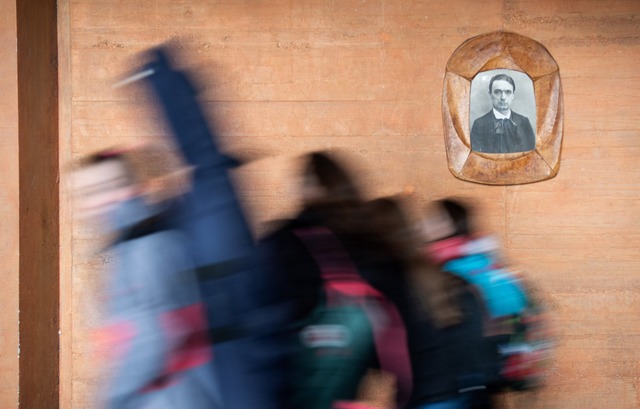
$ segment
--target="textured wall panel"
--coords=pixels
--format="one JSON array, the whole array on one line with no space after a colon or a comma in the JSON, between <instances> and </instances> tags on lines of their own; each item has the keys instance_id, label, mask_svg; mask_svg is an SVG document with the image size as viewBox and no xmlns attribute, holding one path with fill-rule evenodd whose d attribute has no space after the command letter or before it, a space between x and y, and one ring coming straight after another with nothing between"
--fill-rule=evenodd
<instances>
[{"instance_id":1,"label":"textured wall panel","mask_svg":"<svg viewBox=\"0 0 640 409\"><path fill-rule=\"evenodd\" d=\"M506 408L595 409L606 408L640 408L636 387L640 371L638 304L640 176L637 166L640 155L640 82L636 68L640 62L639 1L468 0L432 1L428 0L192 1L151 0L135 2L119 1L69 0L72 63L71 146L76 157L102 147L149 138L161 141L166 130L137 87L115 91L109 87L134 63L136 52L176 36L186 58L183 63L195 68L205 81L202 95L211 118L216 118L227 150L255 160L236 172L256 231L263 232L263 222L295 211L297 155L316 149L343 148L352 157L370 196L405 192L418 209L430 199L451 195L472 199L480 213L479 228L496 233L505 244L508 257L526 269L553 309L560 347L550 386L542 391L504 399ZM494 187L463 182L453 177L447 168L440 105L445 64L449 57L466 38L500 29L511 30L545 44L559 64L565 98L564 143L559 175L546 182L520 186ZM90 406L90 392L98 381L86 359L85 331L94 318L82 300L91 297L91 281L97 280L105 259L88 260L78 254L98 241L77 228L71 232L78 255L74 267L74 407Z\"/></svg>"}]
</instances>

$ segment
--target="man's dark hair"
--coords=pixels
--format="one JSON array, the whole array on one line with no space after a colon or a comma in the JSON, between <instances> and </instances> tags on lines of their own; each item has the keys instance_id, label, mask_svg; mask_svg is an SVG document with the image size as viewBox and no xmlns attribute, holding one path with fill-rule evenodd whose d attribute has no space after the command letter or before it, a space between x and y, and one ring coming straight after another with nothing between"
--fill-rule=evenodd
<instances>
[{"instance_id":1,"label":"man's dark hair","mask_svg":"<svg viewBox=\"0 0 640 409\"><path fill-rule=\"evenodd\" d=\"M494 76L493 76L490 81L490 85L489 90L490 94L492 91L492 86L494 82L494 81L501 80L509 82L513 87L514 94L516 90L516 86L514 80L509 75L505 74L499 74Z\"/></svg>"}]
</instances>

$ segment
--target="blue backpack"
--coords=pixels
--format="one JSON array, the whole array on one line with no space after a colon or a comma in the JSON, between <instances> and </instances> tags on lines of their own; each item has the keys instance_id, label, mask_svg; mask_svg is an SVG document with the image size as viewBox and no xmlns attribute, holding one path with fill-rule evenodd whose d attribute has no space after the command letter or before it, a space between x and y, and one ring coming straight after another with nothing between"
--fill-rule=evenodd
<instances>
[{"instance_id":1,"label":"blue backpack","mask_svg":"<svg viewBox=\"0 0 640 409\"><path fill-rule=\"evenodd\" d=\"M493 257L488 254L473 254L448 261L442 266L443 270L455 275L475 286L483 300L488 314L491 319L523 313L528 304L528 297L518 278L513 275L509 270L497 266Z\"/></svg>"},{"instance_id":2,"label":"blue backpack","mask_svg":"<svg viewBox=\"0 0 640 409\"><path fill-rule=\"evenodd\" d=\"M484 340L487 353L485 361L485 368L487 384L491 389L523 390L537 387L544 381L551 358L553 346L547 323L546 312L540 303L532 298L520 278L508 268L500 265L493 243L488 239L471 240L461 237L455 237L430 246L429 253L441 266L444 271L460 278L471 285L484 310Z\"/></svg>"}]
</instances>

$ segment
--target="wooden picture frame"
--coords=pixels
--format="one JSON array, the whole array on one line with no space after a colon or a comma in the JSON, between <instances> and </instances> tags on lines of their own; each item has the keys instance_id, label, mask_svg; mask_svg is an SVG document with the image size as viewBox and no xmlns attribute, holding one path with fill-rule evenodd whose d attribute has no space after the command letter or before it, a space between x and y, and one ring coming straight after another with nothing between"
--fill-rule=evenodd
<instances>
[{"instance_id":1,"label":"wooden picture frame","mask_svg":"<svg viewBox=\"0 0 640 409\"><path fill-rule=\"evenodd\" d=\"M463 180L490 185L510 185L537 182L554 177L559 171L563 129L563 112L562 91L558 65L544 46L534 40L515 33L498 31L471 38L464 42L453 54L447 63L443 89L442 108L445 143L449 168L453 175ZM510 152L485 152L472 148L471 137L472 120L470 116L472 83L481 77L486 83L489 73L500 73L516 72L531 79L533 89L531 104L535 103L535 107L529 107L536 118L531 120L535 135L535 144L527 148L520 148ZM491 93L491 86L486 91Z\"/></svg>"}]
</instances>

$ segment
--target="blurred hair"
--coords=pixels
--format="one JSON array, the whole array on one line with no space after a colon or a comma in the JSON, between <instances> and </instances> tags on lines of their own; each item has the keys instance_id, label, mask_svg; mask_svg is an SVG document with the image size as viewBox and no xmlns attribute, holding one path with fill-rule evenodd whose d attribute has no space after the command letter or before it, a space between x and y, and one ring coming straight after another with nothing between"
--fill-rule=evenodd
<instances>
[{"instance_id":1,"label":"blurred hair","mask_svg":"<svg viewBox=\"0 0 640 409\"><path fill-rule=\"evenodd\" d=\"M116 161L122 163L131 185L137 185L144 193L146 198L153 202L160 202L182 195L189 184L189 178L181 159L175 152L163 146L157 145L142 145L131 148L111 148L98 151L84 157L73 164L73 169L79 169L86 168L111 161Z\"/></svg>"},{"instance_id":2,"label":"blurred hair","mask_svg":"<svg viewBox=\"0 0 640 409\"><path fill-rule=\"evenodd\" d=\"M359 189L352 175L336 156L325 152L313 152L306 156L306 164L304 170L305 183L315 182L322 192L322 196L305 203L306 207L313 210L322 216L324 222L338 233L357 234L362 232L366 209Z\"/></svg>"},{"instance_id":3,"label":"blurred hair","mask_svg":"<svg viewBox=\"0 0 640 409\"><path fill-rule=\"evenodd\" d=\"M426 316L431 317L438 327L446 327L460 322L462 318L461 311L455 300L455 291L458 283L429 261L422 251L420 244L399 202L393 198L386 197L373 200L369 203L371 215L372 233L378 237L383 248L394 258L402 262L407 270L410 287L419 307L423 310Z\"/></svg>"},{"instance_id":4,"label":"blurred hair","mask_svg":"<svg viewBox=\"0 0 640 409\"><path fill-rule=\"evenodd\" d=\"M326 152L313 152L307 156L307 164L304 173L305 177L314 176L321 188L325 189L328 200L334 200L361 201L361 194L355 183L354 179L343 164L342 165L337 157Z\"/></svg>"},{"instance_id":5,"label":"blurred hair","mask_svg":"<svg viewBox=\"0 0 640 409\"><path fill-rule=\"evenodd\" d=\"M77 170L89 168L96 165L111 162L119 162L123 167L127 175L128 175L130 184L135 184L138 178L137 173L130 157L124 150L112 149L107 149L95 152L80 159L75 164L73 168Z\"/></svg>"},{"instance_id":6,"label":"blurred hair","mask_svg":"<svg viewBox=\"0 0 640 409\"><path fill-rule=\"evenodd\" d=\"M445 198L434 202L434 204L447 213L451 219L454 227L454 235L470 235L472 232L470 221L470 209L467 205L460 201L452 198Z\"/></svg>"}]
</instances>

